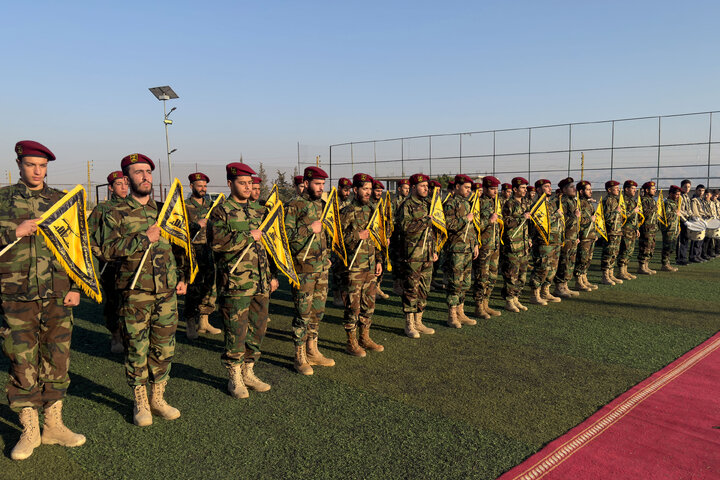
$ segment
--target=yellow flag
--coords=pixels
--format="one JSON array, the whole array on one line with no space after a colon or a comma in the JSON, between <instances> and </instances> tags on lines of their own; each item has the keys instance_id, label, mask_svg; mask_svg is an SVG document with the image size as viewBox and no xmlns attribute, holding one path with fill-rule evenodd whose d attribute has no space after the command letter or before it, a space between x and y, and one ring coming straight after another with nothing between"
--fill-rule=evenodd
<instances>
[{"instance_id":1,"label":"yellow flag","mask_svg":"<svg viewBox=\"0 0 720 480\"><path fill-rule=\"evenodd\" d=\"M500 192L496 192L495 199L495 204L494 213L497 214L497 223L500 228L500 240L501 244L504 244L503 238L504 228L504 222L502 216L502 207L499 201Z\"/></svg>"},{"instance_id":2,"label":"yellow flag","mask_svg":"<svg viewBox=\"0 0 720 480\"><path fill-rule=\"evenodd\" d=\"M337 195L337 189L333 187L328 197L321 220L325 229L330 236L332 241L332 250L336 252L346 266L347 264L347 254L345 249L342 229L340 224L339 211L339 205Z\"/></svg>"},{"instance_id":3,"label":"yellow flag","mask_svg":"<svg viewBox=\"0 0 720 480\"><path fill-rule=\"evenodd\" d=\"M157 224L160 228L161 235L169 241L183 248L189 261L190 269L190 278L188 284L192 284L198 271L195 260L190 237L188 217L183 196L182 185L176 177L172 185L157 219Z\"/></svg>"},{"instance_id":4,"label":"yellow flag","mask_svg":"<svg viewBox=\"0 0 720 480\"><path fill-rule=\"evenodd\" d=\"M595 227L597 232L607 241L608 239L604 213L603 200L598 203L595 213Z\"/></svg>"},{"instance_id":5,"label":"yellow flag","mask_svg":"<svg viewBox=\"0 0 720 480\"><path fill-rule=\"evenodd\" d=\"M478 247L482 246L481 234L480 219L480 196L477 190L471 194L470 199L471 209L470 211L473 215L473 225L476 231L478 243Z\"/></svg>"},{"instance_id":6,"label":"yellow flag","mask_svg":"<svg viewBox=\"0 0 720 480\"><path fill-rule=\"evenodd\" d=\"M656 205L657 211L657 215L658 221L667 227L667 221L665 204L661 189L658 193L658 197Z\"/></svg>"},{"instance_id":7,"label":"yellow flag","mask_svg":"<svg viewBox=\"0 0 720 480\"><path fill-rule=\"evenodd\" d=\"M389 192L385 191L383 195L384 209L384 218L386 230L386 235L388 239L392 236L394 229L394 223L392 207L392 201Z\"/></svg>"},{"instance_id":8,"label":"yellow flag","mask_svg":"<svg viewBox=\"0 0 720 480\"><path fill-rule=\"evenodd\" d=\"M386 247L385 232L382 211L383 207L382 201L377 204L372 214L367 226L370 236L373 240L378 250L382 250Z\"/></svg>"},{"instance_id":9,"label":"yellow flag","mask_svg":"<svg viewBox=\"0 0 720 480\"><path fill-rule=\"evenodd\" d=\"M278 188L276 184L274 184L272 188L269 196L265 203L265 207L270 211L279 200Z\"/></svg>"},{"instance_id":10,"label":"yellow flag","mask_svg":"<svg viewBox=\"0 0 720 480\"><path fill-rule=\"evenodd\" d=\"M529 212L531 220L533 221L546 244L549 244L548 238L550 225L549 218L549 214L547 201L545 192L539 199L538 199Z\"/></svg>"},{"instance_id":11,"label":"yellow flag","mask_svg":"<svg viewBox=\"0 0 720 480\"><path fill-rule=\"evenodd\" d=\"M626 203L624 197L624 195L621 191L619 197L619 201L618 203L621 208L621 214L624 219L627 219L627 208ZM625 223L624 221L623 224Z\"/></svg>"},{"instance_id":12,"label":"yellow flag","mask_svg":"<svg viewBox=\"0 0 720 480\"><path fill-rule=\"evenodd\" d=\"M94 268L90 247L87 219L85 207L86 203L86 194L84 188L78 184L74 189L67 194L40 217L42 221L38 222L38 229L45 239L47 245L59 261L70 278L90 297L99 303L103 301L96 272Z\"/></svg>"},{"instance_id":13,"label":"yellow flag","mask_svg":"<svg viewBox=\"0 0 720 480\"><path fill-rule=\"evenodd\" d=\"M270 254L279 270L288 277L291 284L297 288L300 286L298 276L294 267L291 253L284 226L284 211L282 202L277 201L269 211L260 226L263 245Z\"/></svg>"},{"instance_id":14,"label":"yellow flag","mask_svg":"<svg viewBox=\"0 0 720 480\"><path fill-rule=\"evenodd\" d=\"M435 189L431 200L430 211L430 216L431 216L433 225L439 233L439 237L437 243L437 251L440 252L448 237L446 223L442 203L439 194L439 189Z\"/></svg>"},{"instance_id":15,"label":"yellow flag","mask_svg":"<svg viewBox=\"0 0 720 480\"><path fill-rule=\"evenodd\" d=\"M452 192L448 192L447 194L442 201L443 206L448 200L449 200L452 195Z\"/></svg>"},{"instance_id":16,"label":"yellow flag","mask_svg":"<svg viewBox=\"0 0 720 480\"><path fill-rule=\"evenodd\" d=\"M220 193L208 211L204 217L205 219L209 219L211 213L214 208L219 204L224 201L225 197L224 193Z\"/></svg>"}]
</instances>

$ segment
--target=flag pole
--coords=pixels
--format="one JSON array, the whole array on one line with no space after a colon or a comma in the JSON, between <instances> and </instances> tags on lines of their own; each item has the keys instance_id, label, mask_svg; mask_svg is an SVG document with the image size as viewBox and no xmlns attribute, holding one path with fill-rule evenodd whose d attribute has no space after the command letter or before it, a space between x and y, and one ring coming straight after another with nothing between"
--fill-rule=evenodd
<instances>
[{"instance_id":1,"label":"flag pole","mask_svg":"<svg viewBox=\"0 0 720 480\"><path fill-rule=\"evenodd\" d=\"M130 290L133 290L135 286L141 272L143 266L149 253L152 246L152 244L145 252L143 256L139 266L133 279L133 281L130 287Z\"/></svg>"},{"instance_id":2,"label":"flag pole","mask_svg":"<svg viewBox=\"0 0 720 480\"><path fill-rule=\"evenodd\" d=\"M250 243L243 251L238 259L235 263L230 271L230 274L233 274L235 270L244 257L247 252L252 245L254 243Z\"/></svg>"},{"instance_id":3,"label":"flag pole","mask_svg":"<svg viewBox=\"0 0 720 480\"><path fill-rule=\"evenodd\" d=\"M364 239L361 239L360 242L357 247L355 253L349 266L348 269L349 270L351 269L358 254L361 246L364 241Z\"/></svg>"},{"instance_id":4,"label":"flag pole","mask_svg":"<svg viewBox=\"0 0 720 480\"><path fill-rule=\"evenodd\" d=\"M467 241L466 240L466 238L471 222L473 221L468 221L468 223L465 230L463 238L463 242Z\"/></svg>"},{"instance_id":5,"label":"flag pole","mask_svg":"<svg viewBox=\"0 0 720 480\"><path fill-rule=\"evenodd\" d=\"M20 237L15 240L15 241L8 245L1 251L0 252L0 256L1 256L12 247L20 241L23 237Z\"/></svg>"},{"instance_id":6,"label":"flag pole","mask_svg":"<svg viewBox=\"0 0 720 480\"><path fill-rule=\"evenodd\" d=\"M313 243L316 236L316 234L313 234L309 243L305 250L305 253L303 257L303 262L305 261L307 256L309 252L309 250Z\"/></svg>"},{"instance_id":7,"label":"flag pole","mask_svg":"<svg viewBox=\"0 0 720 480\"><path fill-rule=\"evenodd\" d=\"M428 233L428 231L430 227L426 227L426 228L423 239L423 245L422 249L421 254L424 254L425 247L426 245L426 241Z\"/></svg>"}]
</instances>

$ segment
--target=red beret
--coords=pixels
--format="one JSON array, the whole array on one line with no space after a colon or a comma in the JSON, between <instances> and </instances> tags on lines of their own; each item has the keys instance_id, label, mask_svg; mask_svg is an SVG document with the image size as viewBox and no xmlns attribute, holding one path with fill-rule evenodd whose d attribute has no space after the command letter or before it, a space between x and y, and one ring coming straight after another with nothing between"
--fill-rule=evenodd
<instances>
[{"instance_id":1,"label":"red beret","mask_svg":"<svg viewBox=\"0 0 720 480\"><path fill-rule=\"evenodd\" d=\"M254 176L253 175L252 180L253 184L260 184L262 183L262 179L260 177Z\"/></svg>"},{"instance_id":2,"label":"red beret","mask_svg":"<svg viewBox=\"0 0 720 480\"><path fill-rule=\"evenodd\" d=\"M620 185L619 182L612 180L605 182L605 188L606 190L616 186Z\"/></svg>"},{"instance_id":3,"label":"red beret","mask_svg":"<svg viewBox=\"0 0 720 480\"><path fill-rule=\"evenodd\" d=\"M201 180L207 182L211 181L210 180L208 176L200 172L198 172L190 174L188 178L191 183L195 181Z\"/></svg>"},{"instance_id":4,"label":"red beret","mask_svg":"<svg viewBox=\"0 0 720 480\"><path fill-rule=\"evenodd\" d=\"M528 185L527 190L529 192L533 192L537 189L534 186L530 185Z\"/></svg>"},{"instance_id":5,"label":"red beret","mask_svg":"<svg viewBox=\"0 0 720 480\"><path fill-rule=\"evenodd\" d=\"M369 183L374 183L374 181L373 177L367 174L363 173L356 173L353 177L353 178L352 182L353 186L358 188L362 187L364 183L371 182Z\"/></svg>"},{"instance_id":6,"label":"red beret","mask_svg":"<svg viewBox=\"0 0 720 480\"><path fill-rule=\"evenodd\" d=\"M26 140L17 142L15 146L15 151L18 159L28 156L45 158L49 161L55 160L56 158L52 152L46 147L38 142Z\"/></svg>"},{"instance_id":7,"label":"red beret","mask_svg":"<svg viewBox=\"0 0 720 480\"><path fill-rule=\"evenodd\" d=\"M410 183L408 179L400 179L398 182L398 186L403 185L410 185Z\"/></svg>"},{"instance_id":8,"label":"red beret","mask_svg":"<svg viewBox=\"0 0 720 480\"><path fill-rule=\"evenodd\" d=\"M453 180L449 180L448 183L448 189L454 189L456 182Z\"/></svg>"},{"instance_id":9,"label":"red beret","mask_svg":"<svg viewBox=\"0 0 720 480\"><path fill-rule=\"evenodd\" d=\"M121 171L114 171L107 176L107 180L108 184L112 185L116 179L124 178L123 172Z\"/></svg>"},{"instance_id":10,"label":"red beret","mask_svg":"<svg viewBox=\"0 0 720 480\"><path fill-rule=\"evenodd\" d=\"M461 185L467 183L473 183L473 181L469 176L462 174L457 174L452 182L455 185Z\"/></svg>"},{"instance_id":11,"label":"red beret","mask_svg":"<svg viewBox=\"0 0 720 480\"><path fill-rule=\"evenodd\" d=\"M502 186L502 190L511 190L513 186L511 183L503 183Z\"/></svg>"},{"instance_id":12,"label":"red beret","mask_svg":"<svg viewBox=\"0 0 720 480\"><path fill-rule=\"evenodd\" d=\"M642 186L643 189L647 189L648 190L652 188L652 187L656 185L655 182L651 181L647 181L649 182L645 182Z\"/></svg>"},{"instance_id":13,"label":"red beret","mask_svg":"<svg viewBox=\"0 0 720 480\"><path fill-rule=\"evenodd\" d=\"M348 187L352 186L352 182L350 179L343 177L339 179L338 184L339 187Z\"/></svg>"},{"instance_id":14,"label":"red beret","mask_svg":"<svg viewBox=\"0 0 720 480\"><path fill-rule=\"evenodd\" d=\"M540 189L543 185L547 184L551 184L551 181L547 179L539 179L534 184L537 189Z\"/></svg>"},{"instance_id":15,"label":"red beret","mask_svg":"<svg viewBox=\"0 0 720 480\"><path fill-rule=\"evenodd\" d=\"M574 179L572 177L568 177L560 181L558 185L560 189L562 189L569 185L573 184L574 183Z\"/></svg>"},{"instance_id":16,"label":"red beret","mask_svg":"<svg viewBox=\"0 0 720 480\"><path fill-rule=\"evenodd\" d=\"M635 181L631 180L626 180L623 185L623 188L629 188L634 186L637 187L637 183Z\"/></svg>"},{"instance_id":17,"label":"red beret","mask_svg":"<svg viewBox=\"0 0 720 480\"><path fill-rule=\"evenodd\" d=\"M412 185L416 185L423 182L429 182L429 177L426 175L419 173L411 176L409 180L411 186Z\"/></svg>"},{"instance_id":18,"label":"red beret","mask_svg":"<svg viewBox=\"0 0 720 480\"><path fill-rule=\"evenodd\" d=\"M327 172L318 167L310 166L305 169L303 179L305 180L309 180L324 179L328 178Z\"/></svg>"},{"instance_id":19,"label":"red beret","mask_svg":"<svg viewBox=\"0 0 720 480\"><path fill-rule=\"evenodd\" d=\"M482 187L482 185L481 183L473 182L472 189L472 190L476 190Z\"/></svg>"},{"instance_id":20,"label":"red beret","mask_svg":"<svg viewBox=\"0 0 720 480\"><path fill-rule=\"evenodd\" d=\"M501 182L500 183L499 179L493 176L484 176L482 182L482 186L486 188L490 188L497 187L499 186Z\"/></svg>"},{"instance_id":21,"label":"red beret","mask_svg":"<svg viewBox=\"0 0 720 480\"><path fill-rule=\"evenodd\" d=\"M134 164L141 163L145 163L151 166L151 171L155 170L155 166L152 160L148 157L142 154L136 153L127 156L122 159L121 164L121 170L128 166Z\"/></svg>"},{"instance_id":22,"label":"red beret","mask_svg":"<svg viewBox=\"0 0 720 480\"><path fill-rule=\"evenodd\" d=\"M373 189L383 189L384 191L384 187L382 183L383 182L377 181L379 180L374 180L373 183Z\"/></svg>"},{"instance_id":23,"label":"red beret","mask_svg":"<svg viewBox=\"0 0 720 480\"><path fill-rule=\"evenodd\" d=\"M514 187L518 187L522 185L526 185L529 183L528 180L522 177L516 177L512 179L512 186Z\"/></svg>"},{"instance_id":24,"label":"red beret","mask_svg":"<svg viewBox=\"0 0 720 480\"><path fill-rule=\"evenodd\" d=\"M586 188L588 186L592 186L591 182L583 180L583 181L578 182L576 187L578 190L582 190Z\"/></svg>"},{"instance_id":25,"label":"red beret","mask_svg":"<svg viewBox=\"0 0 720 480\"><path fill-rule=\"evenodd\" d=\"M256 175L256 172L250 167L246 164L237 162L226 165L226 170L228 179L233 179L239 176L251 176Z\"/></svg>"},{"instance_id":26,"label":"red beret","mask_svg":"<svg viewBox=\"0 0 720 480\"><path fill-rule=\"evenodd\" d=\"M429 186L433 188L442 188L442 186L440 182L436 180L430 180L429 182Z\"/></svg>"},{"instance_id":27,"label":"red beret","mask_svg":"<svg viewBox=\"0 0 720 480\"><path fill-rule=\"evenodd\" d=\"M675 185L671 185L669 189L669 193L672 194L676 192L680 192L681 190L681 188L679 186Z\"/></svg>"},{"instance_id":28,"label":"red beret","mask_svg":"<svg viewBox=\"0 0 720 480\"><path fill-rule=\"evenodd\" d=\"M304 177L301 175L296 175L298 176L294 176L293 182L294 180L294 185L298 185L302 183L304 181Z\"/></svg>"}]
</instances>

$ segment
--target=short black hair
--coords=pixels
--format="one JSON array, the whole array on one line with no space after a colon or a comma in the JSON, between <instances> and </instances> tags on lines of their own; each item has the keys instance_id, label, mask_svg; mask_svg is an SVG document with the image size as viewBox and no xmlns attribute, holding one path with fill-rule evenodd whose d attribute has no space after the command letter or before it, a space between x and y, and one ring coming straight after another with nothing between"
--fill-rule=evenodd
<instances>
[{"instance_id":1,"label":"short black hair","mask_svg":"<svg viewBox=\"0 0 720 480\"><path fill-rule=\"evenodd\" d=\"M696 186L696 190L701 189L705 189L705 186L703 184L699 184Z\"/></svg>"},{"instance_id":2,"label":"short black hair","mask_svg":"<svg viewBox=\"0 0 720 480\"><path fill-rule=\"evenodd\" d=\"M686 184L690 184L692 183L689 179L685 179L681 182L681 186L685 186Z\"/></svg>"}]
</instances>

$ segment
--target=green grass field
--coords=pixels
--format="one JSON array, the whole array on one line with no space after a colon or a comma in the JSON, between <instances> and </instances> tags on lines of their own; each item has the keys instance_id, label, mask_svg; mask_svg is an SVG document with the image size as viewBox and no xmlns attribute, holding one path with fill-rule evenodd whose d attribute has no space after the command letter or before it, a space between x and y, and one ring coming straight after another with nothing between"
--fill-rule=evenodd
<instances>
[{"instance_id":1,"label":"green grass field","mask_svg":"<svg viewBox=\"0 0 720 480\"><path fill-rule=\"evenodd\" d=\"M29 460L14 463L8 455L20 434L18 423L4 396L0 405L0 478L14 479L53 478L147 479L231 478L494 478L595 412L598 408L713 335L720 327L718 288L720 260L685 267L675 274L662 272L614 287L606 287L548 307L531 306L525 314L505 313L500 317L458 330L445 327L446 311L443 295L433 292L425 319L438 333L415 340L404 337L399 297L377 303L373 337L387 349L362 359L345 355L341 309L329 306L321 330L320 349L337 360L336 368L317 368L314 377L297 376L292 369L293 349L288 333L293 306L286 286L272 296L270 325L256 373L274 386L271 391L238 401L226 395L226 373L220 362L222 338L205 336L191 343L186 340L182 323L166 398L183 412L180 420L169 422L157 419L150 428L133 427L131 390L125 383L121 356L109 354L109 336L103 326L100 307L86 300L76 309L71 362L71 384L65 410L65 423L88 438L86 445L75 449L42 445ZM0 360L0 382L6 383L7 360ZM596 263L589 279L597 283L599 275Z\"/></svg>"}]
</instances>

